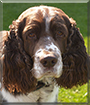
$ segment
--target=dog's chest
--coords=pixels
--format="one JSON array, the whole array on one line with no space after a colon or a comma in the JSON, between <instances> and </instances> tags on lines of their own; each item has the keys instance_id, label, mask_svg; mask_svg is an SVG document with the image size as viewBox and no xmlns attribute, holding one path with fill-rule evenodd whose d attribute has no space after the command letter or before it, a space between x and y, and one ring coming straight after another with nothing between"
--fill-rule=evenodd
<instances>
[{"instance_id":1,"label":"dog's chest","mask_svg":"<svg viewBox=\"0 0 90 105\"><path fill-rule=\"evenodd\" d=\"M41 89L32 93L31 93L27 95L31 98L33 97L33 101L34 102L55 102L57 98L58 92L58 87L56 86L51 86L49 87L44 87ZM32 100L32 99L29 99L31 100Z\"/></svg>"},{"instance_id":2,"label":"dog's chest","mask_svg":"<svg viewBox=\"0 0 90 105\"><path fill-rule=\"evenodd\" d=\"M4 99L8 101L9 102L55 102L57 98L58 92L58 86L52 85L48 87L44 87L40 89L30 93L27 95L21 95L15 96L11 94L4 89L3 90L2 92Z\"/></svg>"}]
</instances>

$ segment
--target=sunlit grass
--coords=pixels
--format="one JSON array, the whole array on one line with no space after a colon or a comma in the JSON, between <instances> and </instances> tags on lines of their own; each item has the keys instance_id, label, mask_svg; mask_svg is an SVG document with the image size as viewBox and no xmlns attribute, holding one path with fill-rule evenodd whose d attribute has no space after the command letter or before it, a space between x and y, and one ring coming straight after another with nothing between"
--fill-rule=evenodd
<instances>
[{"instance_id":1,"label":"sunlit grass","mask_svg":"<svg viewBox=\"0 0 90 105\"><path fill-rule=\"evenodd\" d=\"M87 84L85 84L82 86L74 87L71 89L60 88L59 94L58 97L58 102L67 102L65 103L69 102L82 103L83 103L87 102L88 94L87 89L88 91L88 87Z\"/></svg>"}]
</instances>

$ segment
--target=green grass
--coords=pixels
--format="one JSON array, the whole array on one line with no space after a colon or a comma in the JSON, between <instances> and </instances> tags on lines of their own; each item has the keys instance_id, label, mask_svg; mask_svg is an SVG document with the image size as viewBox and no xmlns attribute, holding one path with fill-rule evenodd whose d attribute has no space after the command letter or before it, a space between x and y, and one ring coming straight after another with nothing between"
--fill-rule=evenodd
<instances>
[{"instance_id":1,"label":"green grass","mask_svg":"<svg viewBox=\"0 0 90 105\"><path fill-rule=\"evenodd\" d=\"M32 4L34 3L31 4L27 3L29 4L22 3L24 4L11 4L7 3L9 4L3 4L3 29L5 30L9 30L8 26L12 23L13 20L16 20L21 13L28 8L32 6L41 5L41 4L44 5L54 6L60 8L67 14L68 14L69 17L71 17L76 20L77 24L77 28L78 27L80 28L80 32L81 32L84 38L85 44L87 48L87 4L79 3L80 4L73 3L69 4L71 3L60 3L54 4L56 3L48 4L50 3L46 4L38 3L34 4L36 3ZM68 89L60 88L58 99L58 102L77 102L75 103L80 102L87 102L87 84L84 84L86 85L75 87L71 88L73 89Z\"/></svg>"},{"instance_id":2,"label":"green grass","mask_svg":"<svg viewBox=\"0 0 90 105\"><path fill-rule=\"evenodd\" d=\"M59 102L67 102L65 103L70 102L82 103L87 102L87 95L88 97L87 90L87 84L84 85L76 87L74 87L71 89L67 89L61 88L59 92L58 101Z\"/></svg>"}]
</instances>

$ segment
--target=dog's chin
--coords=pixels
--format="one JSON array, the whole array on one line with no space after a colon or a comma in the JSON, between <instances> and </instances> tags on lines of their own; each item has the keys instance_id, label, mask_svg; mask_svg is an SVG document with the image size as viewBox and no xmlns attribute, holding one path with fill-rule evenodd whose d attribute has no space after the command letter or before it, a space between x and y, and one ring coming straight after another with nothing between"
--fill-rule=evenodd
<instances>
[{"instance_id":1,"label":"dog's chin","mask_svg":"<svg viewBox=\"0 0 90 105\"><path fill-rule=\"evenodd\" d=\"M54 85L58 85L56 81L56 78L59 78L61 75L62 74L58 75L54 75L47 73L45 74L39 78L37 80L37 84L36 88L38 88L35 90L42 89L40 88L44 87L46 88Z\"/></svg>"},{"instance_id":2,"label":"dog's chin","mask_svg":"<svg viewBox=\"0 0 90 105\"><path fill-rule=\"evenodd\" d=\"M36 90L43 88L42 87L46 88L54 85L58 85L56 81L56 78L59 78L62 74L62 69L48 68L50 69L45 69L37 70L39 69L35 70L37 69L33 69L33 74L32 72L33 75L37 80Z\"/></svg>"},{"instance_id":3,"label":"dog's chin","mask_svg":"<svg viewBox=\"0 0 90 105\"><path fill-rule=\"evenodd\" d=\"M43 87L47 88L48 87L52 85L56 84L56 81L54 77L53 76L49 77L44 76L44 77L38 80L37 84L36 88L37 86L37 89L41 89Z\"/></svg>"}]
</instances>

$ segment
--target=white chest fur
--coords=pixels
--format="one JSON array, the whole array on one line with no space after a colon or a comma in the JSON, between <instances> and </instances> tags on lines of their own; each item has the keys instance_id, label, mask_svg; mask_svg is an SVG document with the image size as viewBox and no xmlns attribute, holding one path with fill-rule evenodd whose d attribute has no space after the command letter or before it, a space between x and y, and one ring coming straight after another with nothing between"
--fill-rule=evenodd
<instances>
[{"instance_id":1,"label":"white chest fur","mask_svg":"<svg viewBox=\"0 0 90 105\"><path fill-rule=\"evenodd\" d=\"M58 94L58 89L59 87L54 85L53 87L52 85L48 87L44 87L36 91L32 92L27 95L22 94L24 95L19 95L15 96L11 94L3 88L2 90L2 94L3 98L9 102L39 102L37 101L42 102L55 102Z\"/></svg>"}]
</instances>

